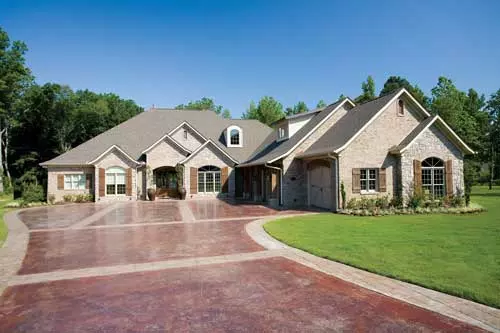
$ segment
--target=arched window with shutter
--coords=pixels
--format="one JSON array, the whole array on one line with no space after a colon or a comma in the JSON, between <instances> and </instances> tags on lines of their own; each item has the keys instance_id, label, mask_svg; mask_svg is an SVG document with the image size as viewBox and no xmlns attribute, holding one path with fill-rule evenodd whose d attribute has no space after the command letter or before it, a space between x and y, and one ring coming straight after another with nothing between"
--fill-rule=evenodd
<instances>
[{"instance_id":1,"label":"arched window with shutter","mask_svg":"<svg viewBox=\"0 0 500 333\"><path fill-rule=\"evenodd\" d=\"M438 158L434 157L430 157L421 162L421 182L422 188L426 194L434 198L443 197L445 194L445 166L444 161Z\"/></svg>"}]
</instances>

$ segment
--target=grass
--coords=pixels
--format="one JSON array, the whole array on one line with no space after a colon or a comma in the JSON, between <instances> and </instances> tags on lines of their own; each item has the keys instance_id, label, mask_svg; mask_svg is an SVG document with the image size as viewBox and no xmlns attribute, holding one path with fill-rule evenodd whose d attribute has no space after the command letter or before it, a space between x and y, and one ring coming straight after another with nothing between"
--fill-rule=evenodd
<instances>
[{"instance_id":1,"label":"grass","mask_svg":"<svg viewBox=\"0 0 500 333\"><path fill-rule=\"evenodd\" d=\"M325 213L323 214L276 220L264 225L265 230L276 238L294 247L299 248L316 255L397 279L409 282L495 307L500 309L500 187L489 190L485 187L474 187L472 200L488 208L488 212L471 215L450 215L446 214L372 217L359 217Z\"/></svg>"},{"instance_id":2,"label":"grass","mask_svg":"<svg viewBox=\"0 0 500 333\"><path fill-rule=\"evenodd\" d=\"M12 201L12 195L0 195L0 247L2 246L7 236L8 232L7 226L5 225L4 220L4 213L9 210L4 207L4 206L10 202Z\"/></svg>"}]
</instances>

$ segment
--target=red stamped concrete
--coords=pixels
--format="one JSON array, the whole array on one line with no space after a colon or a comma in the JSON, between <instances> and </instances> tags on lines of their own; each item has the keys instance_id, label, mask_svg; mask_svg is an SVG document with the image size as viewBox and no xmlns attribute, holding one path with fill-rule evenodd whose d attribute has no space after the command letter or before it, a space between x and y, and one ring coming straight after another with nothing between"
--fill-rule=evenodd
<instances>
[{"instance_id":1,"label":"red stamped concrete","mask_svg":"<svg viewBox=\"0 0 500 333\"><path fill-rule=\"evenodd\" d=\"M334 331L357 332L482 332L482 330L426 310L407 304L359 287L282 258L271 258L262 260L140 273L91 278L9 287L0 302L0 332L7 332L223 332L236 331L259 332L329 332Z\"/></svg>"},{"instance_id":2,"label":"red stamped concrete","mask_svg":"<svg viewBox=\"0 0 500 333\"><path fill-rule=\"evenodd\" d=\"M165 222L180 221L183 219L179 209L178 202L174 201L157 201L153 202L140 202L128 203L124 206L121 206L110 212L100 219L90 225L118 225L140 223L152 223Z\"/></svg>"},{"instance_id":3,"label":"red stamped concrete","mask_svg":"<svg viewBox=\"0 0 500 333\"><path fill-rule=\"evenodd\" d=\"M18 274L28 274L61 270L113 265L150 262L201 256L211 256L258 251L263 250L261 246L252 241L245 231L244 226L250 220L240 220L236 221L212 222L160 225L149 225L128 227L112 228L62 230L31 233L27 252L21 268Z\"/></svg>"},{"instance_id":4,"label":"red stamped concrete","mask_svg":"<svg viewBox=\"0 0 500 333\"><path fill-rule=\"evenodd\" d=\"M216 219L242 217L252 217L274 215L297 214L303 211L289 210L277 210L265 206L254 204L233 204L219 200L194 200L188 202L189 207L197 220L204 219Z\"/></svg>"},{"instance_id":5,"label":"red stamped concrete","mask_svg":"<svg viewBox=\"0 0 500 333\"><path fill-rule=\"evenodd\" d=\"M18 214L19 217L29 229L40 229L63 228L68 227L94 214L108 206L101 204L97 205L92 203L90 204L76 204L70 205L45 207L30 209L23 211Z\"/></svg>"}]
</instances>

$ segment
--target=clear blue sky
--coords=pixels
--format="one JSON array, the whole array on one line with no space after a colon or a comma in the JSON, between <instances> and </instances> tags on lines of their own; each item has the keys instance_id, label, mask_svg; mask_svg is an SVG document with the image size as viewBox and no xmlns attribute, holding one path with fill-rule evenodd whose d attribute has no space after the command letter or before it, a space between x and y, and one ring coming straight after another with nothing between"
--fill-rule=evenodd
<instances>
[{"instance_id":1,"label":"clear blue sky","mask_svg":"<svg viewBox=\"0 0 500 333\"><path fill-rule=\"evenodd\" d=\"M311 108L321 99L332 103L341 93L354 97L359 94L361 82L370 74L375 78L378 92L389 75L402 75L429 93L440 75L450 77L461 90L472 87L488 95L500 88L500 1L316 1L312 0L294 1L279 0L249 1L40 1L0 1L0 24L12 38L25 41L29 48L27 59L39 83L52 82L67 84L76 89L86 88L100 92L114 92L125 98L133 99L142 106L172 106L205 96L210 97L231 110L234 117L239 117L251 101L267 95L277 98L286 107L303 99Z\"/></svg>"}]
</instances>

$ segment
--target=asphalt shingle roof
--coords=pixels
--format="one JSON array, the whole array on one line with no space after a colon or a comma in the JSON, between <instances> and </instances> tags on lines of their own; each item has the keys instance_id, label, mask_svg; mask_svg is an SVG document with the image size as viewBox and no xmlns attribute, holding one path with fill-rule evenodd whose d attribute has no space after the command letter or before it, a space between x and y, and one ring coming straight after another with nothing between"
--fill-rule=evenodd
<instances>
[{"instance_id":1,"label":"asphalt shingle roof","mask_svg":"<svg viewBox=\"0 0 500 333\"><path fill-rule=\"evenodd\" d=\"M258 165L266 163L281 156L281 155L285 154L301 140L305 136L319 123L324 119L345 100L341 100L329 105L319 112L314 111L315 114L313 118L301 128L289 139L277 142L277 135L276 131L272 132L264 141L263 143L252 157L242 164L246 166L253 165Z\"/></svg>"},{"instance_id":2,"label":"asphalt shingle roof","mask_svg":"<svg viewBox=\"0 0 500 333\"><path fill-rule=\"evenodd\" d=\"M364 126L395 96L401 91L401 88L391 93L376 99L356 106L350 110L339 120L301 155L304 156L312 156L312 155L332 152L343 146Z\"/></svg>"},{"instance_id":3,"label":"asphalt shingle roof","mask_svg":"<svg viewBox=\"0 0 500 333\"><path fill-rule=\"evenodd\" d=\"M42 163L42 165L82 165L96 158L111 146L116 145L133 158L139 159L143 151L184 122L186 122L208 139L212 141L231 156L238 161L243 161L249 158L268 136L273 133L272 129L256 120L226 119L220 117L211 111L185 110L159 109L150 109L122 123L57 157L49 161ZM231 125L236 125L243 129L243 147L227 147L225 141L224 130Z\"/></svg>"}]
</instances>

